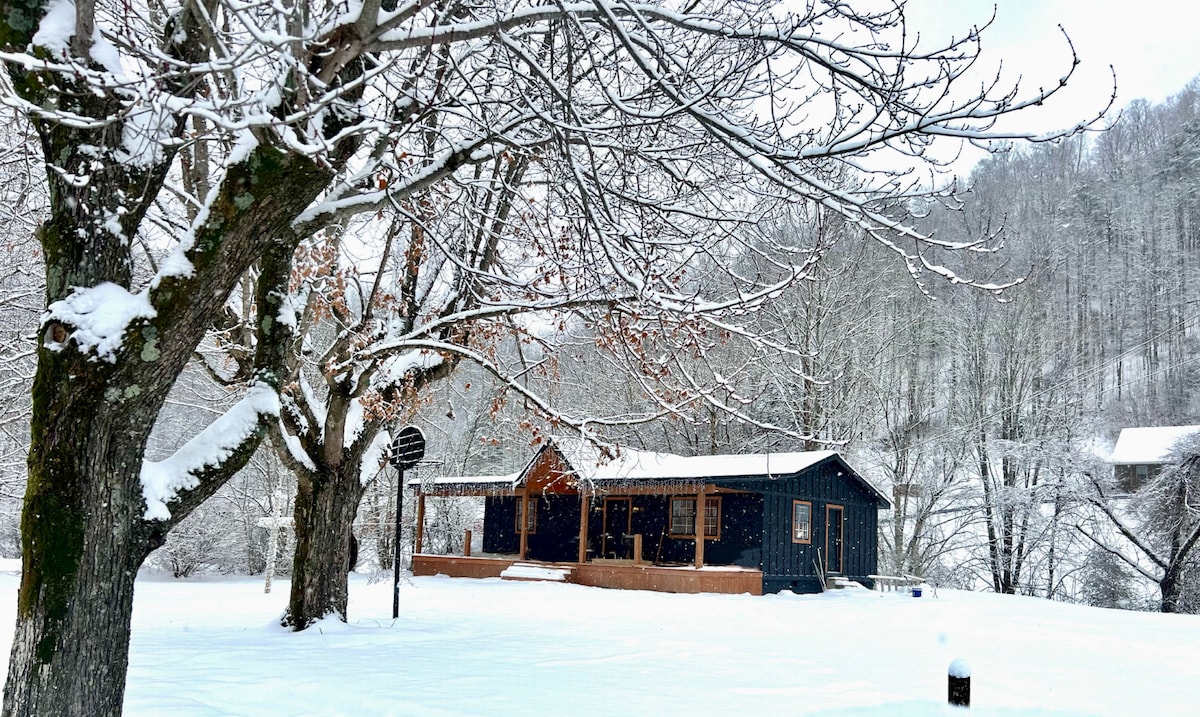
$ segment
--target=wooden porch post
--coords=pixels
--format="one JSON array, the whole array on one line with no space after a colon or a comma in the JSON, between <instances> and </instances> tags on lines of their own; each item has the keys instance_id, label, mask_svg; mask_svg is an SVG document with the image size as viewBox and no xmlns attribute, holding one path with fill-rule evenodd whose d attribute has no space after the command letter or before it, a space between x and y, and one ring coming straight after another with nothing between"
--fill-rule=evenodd
<instances>
[{"instance_id":1,"label":"wooden porch post","mask_svg":"<svg viewBox=\"0 0 1200 717\"><path fill-rule=\"evenodd\" d=\"M521 514L519 556L519 560L526 561L528 538L528 528L529 520L528 516L529 504L528 485L523 488L521 499Z\"/></svg>"},{"instance_id":2,"label":"wooden porch post","mask_svg":"<svg viewBox=\"0 0 1200 717\"><path fill-rule=\"evenodd\" d=\"M414 553L421 553L423 550L423 531L426 501L425 493L421 493L418 498L415 534L415 540Z\"/></svg>"},{"instance_id":3,"label":"wooden porch post","mask_svg":"<svg viewBox=\"0 0 1200 717\"><path fill-rule=\"evenodd\" d=\"M578 556L578 563L587 563L588 524L589 500L587 492L581 489L580 492L580 507L581 511Z\"/></svg>"},{"instance_id":4,"label":"wooden porch post","mask_svg":"<svg viewBox=\"0 0 1200 717\"><path fill-rule=\"evenodd\" d=\"M695 525L695 532L696 536L695 545L695 567L699 569L704 567L704 527L706 491L706 486L703 482L698 488L696 502Z\"/></svg>"}]
</instances>

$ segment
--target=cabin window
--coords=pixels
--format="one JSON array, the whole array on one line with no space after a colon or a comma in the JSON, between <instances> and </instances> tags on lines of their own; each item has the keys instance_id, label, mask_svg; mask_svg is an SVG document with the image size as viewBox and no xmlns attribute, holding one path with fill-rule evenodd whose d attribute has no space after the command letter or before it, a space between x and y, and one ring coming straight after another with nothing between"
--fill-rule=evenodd
<instances>
[{"instance_id":1,"label":"cabin window","mask_svg":"<svg viewBox=\"0 0 1200 717\"><path fill-rule=\"evenodd\" d=\"M695 538L696 526L696 498L672 498L670 505L670 537L677 538ZM721 501L720 497L709 497L705 499L704 522L704 535L706 539L719 540L720 534L719 530L720 526Z\"/></svg>"},{"instance_id":2,"label":"cabin window","mask_svg":"<svg viewBox=\"0 0 1200 717\"><path fill-rule=\"evenodd\" d=\"M538 504L536 500L525 501L519 498L516 503L515 532L520 533L522 525L523 506L528 504L528 516L527 533L532 534L536 533L538 512L537 507Z\"/></svg>"},{"instance_id":3,"label":"cabin window","mask_svg":"<svg viewBox=\"0 0 1200 717\"><path fill-rule=\"evenodd\" d=\"M793 525L792 530L793 542L798 543L811 543L812 527L812 507L810 502L806 501L793 500Z\"/></svg>"}]
</instances>

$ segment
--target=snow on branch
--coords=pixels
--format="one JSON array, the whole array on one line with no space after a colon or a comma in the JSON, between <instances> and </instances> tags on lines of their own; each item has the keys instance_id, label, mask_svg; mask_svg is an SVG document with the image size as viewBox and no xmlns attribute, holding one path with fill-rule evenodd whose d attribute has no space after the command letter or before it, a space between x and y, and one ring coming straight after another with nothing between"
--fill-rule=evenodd
<instances>
[{"instance_id":1,"label":"snow on branch","mask_svg":"<svg viewBox=\"0 0 1200 717\"><path fill-rule=\"evenodd\" d=\"M51 304L43 318L43 326L56 322L75 328L62 341L50 336L45 345L48 350L58 351L64 348L67 341L73 341L82 354L94 351L96 358L115 364L117 352L121 349L126 329L134 320L155 318L157 314L145 291L135 295L115 283L104 282L90 288L76 287L69 297Z\"/></svg>"},{"instance_id":2,"label":"snow on branch","mask_svg":"<svg viewBox=\"0 0 1200 717\"><path fill-rule=\"evenodd\" d=\"M140 476L147 507L144 516L148 520L169 520L171 515L167 504L176 499L181 491L190 490L199 486L201 473L207 469L218 467L253 436L263 417L277 416L280 408L278 394L267 384L255 383L245 397L164 461L145 461Z\"/></svg>"}]
</instances>

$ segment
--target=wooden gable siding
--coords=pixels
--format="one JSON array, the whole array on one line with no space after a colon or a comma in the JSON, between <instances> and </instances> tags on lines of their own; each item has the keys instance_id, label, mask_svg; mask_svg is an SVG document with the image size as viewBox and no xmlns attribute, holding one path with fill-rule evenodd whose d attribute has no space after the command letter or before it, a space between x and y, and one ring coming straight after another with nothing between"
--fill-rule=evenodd
<instances>
[{"instance_id":1,"label":"wooden gable siding","mask_svg":"<svg viewBox=\"0 0 1200 717\"><path fill-rule=\"evenodd\" d=\"M545 446L536 456L524 472L524 483L527 487L531 498L549 493L579 495L575 483L572 469L554 446Z\"/></svg>"},{"instance_id":2,"label":"wooden gable siding","mask_svg":"<svg viewBox=\"0 0 1200 717\"><path fill-rule=\"evenodd\" d=\"M826 462L797 474L770 481L747 481L736 486L761 492L763 500L762 519L762 567L765 593L789 589L798 592L816 592L820 590L817 568L818 551L826 566L827 506L835 505L844 507L843 534L843 575L869 583L867 576L876 573L878 551L877 542L878 500L859 484L838 474L843 468L835 462ZM792 540L792 513L794 500L810 501L812 505L812 538L810 543L797 543Z\"/></svg>"}]
</instances>

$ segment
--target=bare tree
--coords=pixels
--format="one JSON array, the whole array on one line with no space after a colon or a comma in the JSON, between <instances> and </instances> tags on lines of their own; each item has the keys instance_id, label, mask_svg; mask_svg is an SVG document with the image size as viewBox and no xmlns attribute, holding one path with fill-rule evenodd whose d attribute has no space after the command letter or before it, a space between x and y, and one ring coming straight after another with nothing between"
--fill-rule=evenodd
<instances>
[{"instance_id":1,"label":"bare tree","mask_svg":"<svg viewBox=\"0 0 1200 717\"><path fill-rule=\"evenodd\" d=\"M1094 492L1089 497L1093 505L1097 507L1125 541L1116 545L1084 527L1079 527L1092 542L1158 586L1160 593L1160 611L1166 613L1180 612L1185 594L1185 573L1194 567L1197 545L1200 541L1200 442L1193 439L1182 441L1174 448L1175 456L1173 463L1135 493L1127 506L1119 505L1106 495L1099 480L1093 480Z\"/></svg>"},{"instance_id":2,"label":"bare tree","mask_svg":"<svg viewBox=\"0 0 1200 717\"><path fill-rule=\"evenodd\" d=\"M537 248L563 260L564 274L540 275L534 262L520 280L528 294L519 309L549 311L586 298L641 321L679 314L678 327L722 326L725 312L762 301L803 274L807 264L784 246L770 275L745 277L730 273L703 293L683 272L701 258L742 250L728 224L745 218L732 186L814 202L841 214L899 254L913 272L945 273L926 250L975 246L924 236L874 203L907 192L903 178L877 175L848 191L827 182L829 163L857 167L881 152L921 158L930 139L1045 138L999 130L996 118L1045 102L1071 74L1026 93L998 81L963 93L960 81L978 53L978 29L945 47L925 48L905 32L903 6L861 13L842 3L815 3L787 16L772 2L475 3L377 0L352 5L300 2L265 5L188 1L176 11L106 1L3 0L0 42L8 74L3 101L23 112L39 135L51 209L37 233L46 260L45 322L39 336L23 534L24 573L4 704L5 715L116 714L121 710L135 569L173 528L242 466L276 418L294 324L287 290L297 245L354 216L383 212L421 222L416 206L442 181L464 183L475 167L499 161L528 165L546 191L549 223ZM165 462L145 463L146 442L174 382L253 264L255 352L245 400ZM464 318L512 313L511 302L492 306L486 293L464 314L421 316L400 339L408 349L490 363L486 353L456 341L455 325ZM217 172L172 182L181 163L204 151ZM460 248L448 247L445 260L481 277L492 275ZM134 261L142 245L156 248L152 265Z\"/></svg>"}]
</instances>

